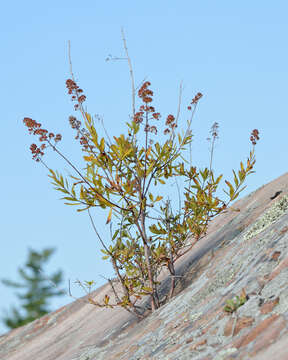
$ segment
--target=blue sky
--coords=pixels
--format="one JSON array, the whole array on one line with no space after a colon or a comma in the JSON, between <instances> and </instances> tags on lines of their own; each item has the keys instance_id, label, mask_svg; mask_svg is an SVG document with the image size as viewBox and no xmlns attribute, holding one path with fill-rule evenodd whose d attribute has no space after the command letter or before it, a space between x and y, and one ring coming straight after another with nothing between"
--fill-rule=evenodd
<instances>
[{"instance_id":1,"label":"blue sky","mask_svg":"<svg viewBox=\"0 0 288 360\"><path fill-rule=\"evenodd\" d=\"M196 92L201 91L204 95L194 119L192 129L195 135L192 148L195 165L205 167L209 164L208 135L213 122L219 122L219 138L215 152L214 168L227 179L231 179L232 169L237 169L241 160L246 160L250 150L249 134L253 128L259 128L261 140L256 148L256 173L249 177L244 195L287 172L287 105L288 63L287 40L288 27L287 18L288 6L286 1L200 1L119 1L60 1L41 2L40 1L8 1L2 7L1 34L2 128L1 153L1 234L0 277L16 279L17 267L24 263L28 246L38 250L52 246L58 248L47 269L47 273L60 268L64 271L66 281L95 279L100 286L104 280L99 275L108 277L111 273L110 264L102 261L98 245L86 213L77 213L73 208L65 206L49 182L46 169L31 160L29 146L34 141L22 124L23 117L31 117L50 130L64 135L59 148L78 163L82 155L67 121L69 115L75 114L64 84L69 75L67 41L71 40L73 68L77 80L87 97L86 105L89 113L102 115L106 128L114 134L122 132L131 110L130 81L127 63L123 61L105 62L107 55L123 57L124 53L120 29L124 27L137 85L146 77L152 84L156 108L163 114L176 113L180 80L184 82L183 104L187 105ZM17 303L12 291L0 284L0 310ZM46 153L45 158L47 165L64 173L69 168L52 153ZM53 301L53 309L72 301L68 296ZM105 233L102 216L95 213L96 225ZM76 296L82 296L83 292L76 285L72 290ZM184 106L182 115L183 125L188 116ZM0 333L6 330L0 324Z\"/></svg>"}]
</instances>

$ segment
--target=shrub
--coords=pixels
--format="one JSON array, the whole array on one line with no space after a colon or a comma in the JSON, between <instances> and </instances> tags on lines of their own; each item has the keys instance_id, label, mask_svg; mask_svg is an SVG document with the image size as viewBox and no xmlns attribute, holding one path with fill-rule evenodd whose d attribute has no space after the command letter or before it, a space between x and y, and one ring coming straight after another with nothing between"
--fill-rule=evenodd
<instances>
[{"instance_id":1,"label":"shrub","mask_svg":"<svg viewBox=\"0 0 288 360\"><path fill-rule=\"evenodd\" d=\"M70 126L76 131L76 138L79 142L84 153L85 173L81 172L57 147L61 137L43 129L41 124L30 118L23 119L31 134L38 135L41 145L31 144L33 159L48 167L53 184L57 190L65 194L66 204L79 206L78 211L87 211L98 239L102 246L103 258L111 261L120 289L115 287L115 281L109 280L115 299L105 295L102 303L97 303L90 297L90 302L98 306L114 307L121 306L141 319L144 310L137 304L145 296L150 296L152 312L161 306L159 274L165 269L169 272L171 283L168 298L173 296L176 278L175 267L176 261L191 249L195 243L205 236L208 224L212 218L224 211L230 203L238 197L247 175L251 174L255 162L254 147L259 137L258 129L253 130L250 139L253 146L245 166L241 161L238 173L233 170L234 184L226 180L228 201L221 200L215 194L223 175L216 176L212 170L212 158L215 139L218 135L218 123L212 126L212 146L210 167L199 170L184 159L183 155L192 142L191 122L202 93L196 94L187 109L191 115L184 132L177 132L179 124L179 110L176 117L169 113L163 122L160 114L152 104L154 95L149 81L144 81L138 91L139 109L135 110L136 95L133 72L124 34L122 32L125 51L130 69L132 88L132 114L127 126L127 133L110 138L106 131L102 138L92 116L83 109L83 102L87 99L82 90L75 82L72 70L70 79L65 82L69 93L75 103L74 108L80 113L82 120L74 116L69 117ZM43 160L44 151L49 146L71 166L76 174L70 176L71 183L60 174L49 168ZM187 183L183 190L184 199L178 209L174 210L168 197L163 196L166 182L181 178ZM93 206L108 212L106 224L110 229L111 238L109 245L100 235L95 225L90 210ZM111 224L116 224L116 230Z\"/></svg>"}]
</instances>

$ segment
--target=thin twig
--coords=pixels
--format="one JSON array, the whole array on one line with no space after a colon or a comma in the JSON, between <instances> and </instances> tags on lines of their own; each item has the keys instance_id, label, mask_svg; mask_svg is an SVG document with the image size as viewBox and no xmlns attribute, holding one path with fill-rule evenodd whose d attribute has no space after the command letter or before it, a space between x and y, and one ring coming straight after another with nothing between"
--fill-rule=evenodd
<instances>
[{"instance_id":1,"label":"thin twig","mask_svg":"<svg viewBox=\"0 0 288 360\"><path fill-rule=\"evenodd\" d=\"M134 118L135 112L135 84L133 70L131 60L129 55L125 36L123 27L122 29L121 27L121 31L123 43L125 51L127 58L130 74L131 79L132 97L132 112Z\"/></svg>"},{"instance_id":2,"label":"thin twig","mask_svg":"<svg viewBox=\"0 0 288 360\"><path fill-rule=\"evenodd\" d=\"M109 252L109 251L102 239L97 230L94 222L90 212L90 210L88 207L88 212L92 226L99 240L106 251Z\"/></svg>"},{"instance_id":3,"label":"thin twig","mask_svg":"<svg viewBox=\"0 0 288 360\"><path fill-rule=\"evenodd\" d=\"M93 188L89 182L80 172L69 160L69 159L64 156L52 143L48 141L49 144L53 149L55 151L68 163L81 178L89 187L90 188L92 188L95 193L101 198L108 202L111 205L121 210L126 211L128 210L120 206L112 202L106 198L101 194L94 188Z\"/></svg>"},{"instance_id":4,"label":"thin twig","mask_svg":"<svg viewBox=\"0 0 288 360\"><path fill-rule=\"evenodd\" d=\"M72 68L71 53L71 44L69 39L68 42L68 54L70 69L71 76L73 81L75 82L75 80Z\"/></svg>"},{"instance_id":5,"label":"thin twig","mask_svg":"<svg viewBox=\"0 0 288 360\"><path fill-rule=\"evenodd\" d=\"M72 298L75 300L79 300L76 297L72 296L70 289L70 278L68 281L68 292L64 289L60 289L58 285L46 276L42 269L40 267L36 270L41 273L44 279L47 281L60 292L63 294Z\"/></svg>"},{"instance_id":6,"label":"thin twig","mask_svg":"<svg viewBox=\"0 0 288 360\"><path fill-rule=\"evenodd\" d=\"M109 141L108 146L111 147L112 142L108 133L104 125L104 123L103 118L98 117L98 118L101 123L103 129L108 140Z\"/></svg>"},{"instance_id":7,"label":"thin twig","mask_svg":"<svg viewBox=\"0 0 288 360\"><path fill-rule=\"evenodd\" d=\"M181 81L180 84L179 91L178 106L176 118L176 122L175 120L176 125L178 125L178 120L180 115L181 107L182 96L183 86L183 81Z\"/></svg>"},{"instance_id":8,"label":"thin twig","mask_svg":"<svg viewBox=\"0 0 288 360\"><path fill-rule=\"evenodd\" d=\"M144 78L137 87L136 86L135 93L139 88L140 90L140 88L144 83L147 79L147 76L145 77Z\"/></svg>"},{"instance_id":9,"label":"thin twig","mask_svg":"<svg viewBox=\"0 0 288 360\"><path fill-rule=\"evenodd\" d=\"M87 291L87 290L80 280L78 279L74 282L77 284L81 287L86 294L86 295L90 295L90 291Z\"/></svg>"},{"instance_id":10,"label":"thin twig","mask_svg":"<svg viewBox=\"0 0 288 360\"><path fill-rule=\"evenodd\" d=\"M71 51L71 44L69 39L68 44L68 55L69 59L70 71L71 77L75 84L75 79L72 66ZM82 102L79 102L79 95L77 91L76 92L77 99L78 101L79 106L80 105L79 109L81 113L84 120L85 121L87 121L87 117L86 113L88 113L84 110ZM92 147L90 144L90 138L81 130L79 130L80 134L85 138L89 147L91 153L96 157L98 157L97 156ZM104 129L104 131L107 137L110 142L111 143L110 139L106 132L106 130L102 120L102 125ZM108 179L108 175L105 169L102 169L107 177ZM110 174L111 176L113 175L111 174ZM93 122L93 117L92 120Z\"/></svg>"}]
</instances>

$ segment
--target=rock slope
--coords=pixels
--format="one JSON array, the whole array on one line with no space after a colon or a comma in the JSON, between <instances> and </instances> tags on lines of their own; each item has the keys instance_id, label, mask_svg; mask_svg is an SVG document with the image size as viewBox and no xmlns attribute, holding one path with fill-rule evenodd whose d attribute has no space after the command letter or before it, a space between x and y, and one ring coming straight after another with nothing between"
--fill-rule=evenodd
<instances>
[{"instance_id":1,"label":"rock slope","mask_svg":"<svg viewBox=\"0 0 288 360\"><path fill-rule=\"evenodd\" d=\"M23 327L14 330L0 337L0 360L99 360L103 359L120 360L169 359L222 360L227 359L288 360L288 354L288 177L288 173L267 184L234 204L233 209L238 208L240 212L230 211L217 217L211 222L207 236L196 244L194 248L180 260L177 267L178 281L176 295L172 300L154 313L139 321L122 309L101 309L87 303L86 297L80 299ZM232 313L228 313L223 310L228 300L245 293L245 303ZM93 298L101 300L109 288L107 283L93 293Z\"/></svg>"}]
</instances>

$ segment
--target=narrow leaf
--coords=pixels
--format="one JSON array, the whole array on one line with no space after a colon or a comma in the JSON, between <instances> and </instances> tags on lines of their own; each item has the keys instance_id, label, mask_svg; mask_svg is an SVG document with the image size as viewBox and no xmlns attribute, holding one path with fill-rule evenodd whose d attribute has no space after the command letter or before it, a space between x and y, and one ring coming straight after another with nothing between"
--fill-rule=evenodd
<instances>
[{"instance_id":1,"label":"narrow leaf","mask_svg":"<svg viewBox=\"0 0 288 360\"><path fill-rule=\"evenodd\" d=\"M106 223L106 224L110 223L112 215L112 208L110 208Z\"/></svg>"}]
</instances>

